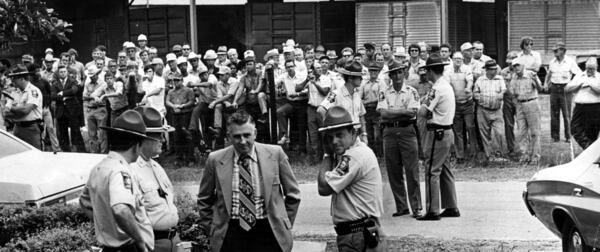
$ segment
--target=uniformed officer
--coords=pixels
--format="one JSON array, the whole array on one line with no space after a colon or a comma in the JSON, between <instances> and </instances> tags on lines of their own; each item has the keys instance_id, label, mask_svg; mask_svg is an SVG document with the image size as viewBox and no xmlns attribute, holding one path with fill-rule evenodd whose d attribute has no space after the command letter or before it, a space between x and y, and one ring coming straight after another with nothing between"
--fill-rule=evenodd
<instances>
[{"instance_id":1,"label":"uniformed officer","mask_svg":"<svg viewBox=\"0 0 600 252\"><path fill-rule=\"evenodd\" d=\"M138 177L130 165L138 159L145 139L151 139L146 134L146 127L141 115L137 112L132 110L127 110L117 117L111 127L101 127L106 130L109 148L108 156L93 168L79 200L80 204L87 216L93 219L97 241L102 247L104 252L146 251L154 249L154 236L152 226L144 205Z\"/></svg>"},{"instance_id":2,"label":"uniformed officer","mask_svg":"<svg viewBox=\"0 0 600 252\"><path fill-rule=\"evenodd\" d=\"M455 111L455 97L452 87L448 82L446 78L443 78L444 66L448 64L443 62L439 54L435 53L428 58L425 66L422 67L427 70L427 78L431 80L434 84L428 95L428 99L421 107L419 111L419 116L423 116L428 118L427 126L428 132L425 139L424 148L426 170L425 174L426 184L426 204L427 214L417 218L417 220L438 220L442 217L459 217L460 215L456 201L456 194L453 175L450 169L450 149L454 140L452 129L452 124ZM440 215L440 193L441 195L441 207L446 209Z\"/></svg>"},{"instance_id":3,"label":"uniformed officer","mask_svg":"<svg viewBox=\"0 0 600 252\"><path fill-rule=\"evenodd\" d=\"M14 120L15 124L13 134L17 137L26 142L39 149L41 149L42 109L42 94L40 90L29 81L29 75L35 73L30 73L24 65L18 65L8 77L12 78L12 83L14 83L17 88L12 94L13 101L8 101L4 111L6 117Z\"/></svg>"},{"instance_id":4,"label":"uniformed officer","mask_svg":"<svg viewBox=\"0 0 600 252\"><path fill-rule=\"evenodd\" d=\"M380 124L384 127L383 134L383 139L384 151L389 180L396 206L396 211L392 216L394 217L406 215L409 211L406 200L407 196L403 169L406 174L406 181L411 209L413 210L413 217L418 217L422 208L419 179L418 154L418 136L414 126L416 122L417 111L420 107L419 96L416 90L404 83L407 72L407 65L399 61L391 60L388 65L388 75L391 81L391 85L380 92L377 110L381 116Z\"/></svg>"},{"instance_id":5,"label":"uniformed officer","mask_svg":"<svg viewBox=\"0 0 600 252\"><path fill-rule=\"evenodd\" d=\"M150 107L137 107L135 110L141 114L147 127L147 133L148 139L143 140L141 147L140 154L136 162L132 164L132 169L138 176L144 204L153 229L155 243L153 252L169 252L178 250L176 246L180 241L175 228L179 219L177 209L174 203L174 197L173 186L165 171L160 164L151 158L157 157L162 151L163 134L173 130L171 126L163 125L161 113L157 109Z\"/></svg>"},{"instance_id":6,"label":"uniformed officer","mask_svg":"<svg viewBox=\"0 0 600 252\"><path fill-rule=\"evenodd\" d=\"M349 251L385 251L384 246L381 242L380 219L383 211L383 202L382 179L377 159L373 151L364 143L357 139L357 130L354 126L358 124L347 110L340 106L333 106L327 112L324 119L323 127L318 130L325 134L325 146L326 150L325 159L335 165L321 165L318 176L318 191L321 196L332 196L331 212L336 233L338 250L342 252Z\"/></svg>"},{"instance_id":7,"label":"uniformed officer","mask_svg":"<svg viewBox=\"0 0 600 252\"><path fill-rule=\"evenodd\" d=\"M326 99L325 98L316 111L323 117L325 116L327 110L334 106L340 106L347 110L350 114L355 127L360 135L360 140L368 144L366 128L366 122L365 117L366 111L361 99L361 95L359 89L362 83L362 66L359 62L351 61L345 64L344 68L339 69L339 73L343 76L345 83L344 85L330 92Z\"/></svg>"}]
</instances>

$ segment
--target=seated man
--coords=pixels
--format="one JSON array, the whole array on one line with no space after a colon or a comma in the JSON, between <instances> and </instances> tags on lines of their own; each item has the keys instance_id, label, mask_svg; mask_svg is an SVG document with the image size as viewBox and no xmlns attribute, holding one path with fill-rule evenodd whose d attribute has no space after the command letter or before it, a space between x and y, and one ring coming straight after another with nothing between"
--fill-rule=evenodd
<instances>
[{"instance_id":1,"label":"seated man","mask_svg":"<svg viewBox=\"0 0 600 252\"><path fill-rule=\"evenodd\" d=\"M217 76L219 80L217 84L217 98L209 104L209 109L214 109L214 120L213 127L208 127L217 137L217 145L220 145L223 135L222 136L223 122L223 114L233 114L236 110L232 104L233 98L238 88L238 82L236 78L231 77L231 69L225 66L219 68L219 72L217 72Z\"/></svg>"},{"instance_id":2,"label":"seated man","mask_svg":"<svg viewBox=\"0 0 600 252\"><path fill-rule=\"evenodd\" d=\"M283 145L289 143L288 120L293 116L297 125L297 129L299 133L299 141L298 146L301 150L305 150L305 136L307 128L307 112L308 90L306 86L307 79L297 75L296 72L296 68L294 60L287 60L284 65L286 69L287 73L283 75L280 79L276 81L276 86L283 86L286 96L286 100L284 104L277 109L277 117L281 139L278 142L279 145Z\"/></svg>"},{"instance_id":3,"label":"seated man","mask_svg":"<svg viewBox=\"0 0 600 252\"><path fill-rule=\"evenodd\" d=\"M255 56L253 51L249 50L244 53L244 60L247 73L240 78L239 86L234 99L233 106L237 108L239 106L244 110L251 114L253 117L258 118L257 122L264 124L268 118L267 101L264 84L260 74L257 73L256 66ZM260 108L260 114L253 112L259 112L255 110L257 103Z\"/></svg>"}]
</instances>

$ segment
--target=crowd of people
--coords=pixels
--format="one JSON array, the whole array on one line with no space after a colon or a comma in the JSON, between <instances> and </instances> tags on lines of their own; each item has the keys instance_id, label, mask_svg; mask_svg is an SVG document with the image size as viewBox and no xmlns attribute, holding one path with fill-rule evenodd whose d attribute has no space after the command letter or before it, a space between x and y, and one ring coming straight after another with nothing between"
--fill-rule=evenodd
<instances>
[{"instance_id":1,"label":"crowd of people","mask_svg":"<svg viewBox=\"0 0 600 252\"><path fill-rule=\"evenodd\" d=\"M105 46L97 46L92 52L93 60L85 64L77 60L78 52L73 48L55 58L52 48L47 49L40 64L28 53L13 68L8 60L0 60L0 83L2 87L0 126L31 145L44 150L110 153L91 173L80 203L95 223L98 239L106 251L128 251L132 249L173 248L177 216L171 183L159 163L151 159L166 149L177 156L178 162L196 162L197 153L211 153L206 162L198 197L199 212L215 251L243 251L254 248L264 251L291 250L291 229L300 200L298 186L283 148L253 142L268 139L268 126L277 124L277 143L285 148L308 153L312 162L319 165L318 185L320 196L332 195L332 214L340 251L350 251L357 246L377 249L379 223L383 210L382 180L377 157L384 157L396 207L393 217L410 215L418 220L438 220L444 217L459 217L454 180L449 161L452 153L459 163L475 159L481 152L485 163L501 158L535 165L540 159L540 117L539 92L550 91L552 139L560 142L560 112L564 119L565 140L570 141L571 134L584 149L596 140L600 127L595 115L600 109L600 80L597 76L597 58L588 58L583 72L573 59L565 56L567 46L557 42L543 82L537 75L542 63L540 54L533 50L533 38L524 36L518 50L508 52L505 68L484 53L484 44L478 41L463 43L456 51L450 44L430 45L422 42L394 48L388 44L365 43L356 51L346 46L338 59L336 50L327 50L322 46L300 46L291 39L259 58L249 49L240 56L235 48L219 47L201 54L193 52L189 44L175 45L163 60L142 33L136 44L126 41L114 60L106 56ZM419 158L425 166L426 204L423 210L419 183ZM571 104L575 103L571 122ZM132 171L129 164L140 166ZM361 233L359 243L355 235Z\"/></svg>"}]
</instances>

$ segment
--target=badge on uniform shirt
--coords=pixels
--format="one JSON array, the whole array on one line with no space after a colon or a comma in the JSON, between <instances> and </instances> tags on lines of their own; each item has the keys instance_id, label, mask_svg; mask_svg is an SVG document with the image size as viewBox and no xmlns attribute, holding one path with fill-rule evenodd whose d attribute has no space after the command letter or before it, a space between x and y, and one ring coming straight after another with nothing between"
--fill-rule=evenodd
<instances>
[{"instance_id":1,"label":"badge on uniform shirt","mask_svg":"<svg viewBox=\"0 0 600 252\"><path fill-rule=\"evenodd\" d=\"M38 98L38 92L35 90L31 90L32 95L34 98Z\"/></svg>"},{"instance_id":2,"label":"badge on uniform shirt","mask_svg":"<svg viewBox=\"0 0 600 252\"><path fill-rule=\"evenodd\" d=\"M380 91L379 94L379 102L381 102L385 100L385 93L384 91Z\"/></svg>"},{"instance_id":3,"label":"badge on uniform shirt","mask_svg":"<svg viewBox=\"0 0 600 252\"><path fill-rule=\"evenodd\" d=\"M415 101L419 101L419 98L418 93L415 89L411 89L411 90L413 94L414 99Z\"/></svg>"},{"instance_id":4,"label":"badge on uniform shirt","mask_svg":"<svg viewBox=\"0 0 600 252\"><path fill-rule=\"evenodd\" d=\"M132 191L133 193L132 187L133 189L131 177L128 172L122 171L121 170L121 174L123 178L123 183L125 188Z\"/></svg>"},{"instance_id":5,"label":"badge on uniform shirt","mask_svg":"<svg viewBox=\"0 0 600 252\"><path fill-rule=\"evenodd\" d=\"M343 155L340 161L334 170L335 173L339 176L343 176L348 173L350 157L346 155Z\"/></svg>"},{"instance_id":6,"label":"badge on uniform shirt","mask_svg":"<svg viewBox=\"0 0 600 252\"><path fill-rule=\"evenodd\" d=\"M436 90L432 88L429 92L428 94L428 98L430 102L431 101L435 99L436 91Z\"/></svg>"},{"instance_id":7,"label":"badge on uniform shirt","mask_svg":"<svg viewBox=\"0 0 600 252\"><path fill-rule=\"evenodd\" d=\"M328 99L329 103L334 103L335 101L336 94L333 92L329 92L328 96L327 97L327 101Z\"/></svg>"}]
</instances>

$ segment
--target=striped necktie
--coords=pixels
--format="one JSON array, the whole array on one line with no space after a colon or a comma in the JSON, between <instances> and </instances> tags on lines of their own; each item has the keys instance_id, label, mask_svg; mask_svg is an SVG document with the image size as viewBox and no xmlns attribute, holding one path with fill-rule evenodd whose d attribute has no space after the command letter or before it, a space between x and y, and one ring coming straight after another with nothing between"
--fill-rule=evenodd
<instances>
[{"instance_id":1,"label":"striped necktie","mask_svg":"<svg viewBox=\"0 0 600 252\"><path fill-rule=\"evenodd\" d=\"M239 172L239 185L240 195L239 199L240 203L239 215L240 219L240 225L244 230L249 231L256 223L256 209L254 201L254 190L252 185L251 164L252 160L249 155L244 155L239 158L238 163L240 167Z\"/></svg>"}]
</instances>

